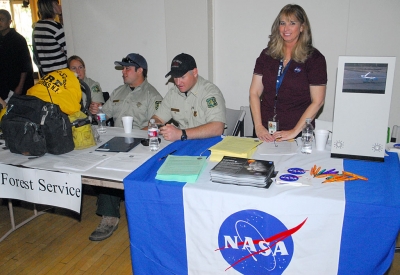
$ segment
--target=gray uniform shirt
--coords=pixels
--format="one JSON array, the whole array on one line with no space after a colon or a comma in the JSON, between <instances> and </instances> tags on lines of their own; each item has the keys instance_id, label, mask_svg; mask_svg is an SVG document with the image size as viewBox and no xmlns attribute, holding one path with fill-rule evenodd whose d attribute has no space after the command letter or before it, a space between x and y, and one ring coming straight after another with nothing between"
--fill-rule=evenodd
<instances>
[{"instance_id":1,"label":"gray uniform shirt","mask_svg":"<svg viewBox=\"0 0 400 275\"><path fill-rule=\"evenodd\" d=\"M103 103L105 102L104 99L103 95L102 90L99 83L85 76L86 77L82 80L89 86L91 93L91 101L94 102L98 102ZM82 93L82 99L84 106L86 103L86 94Z\"/></svg>"},{"instance_id":2,"label":"gray uniform shirt","mask_svg":"<svg viewBox=\"0 0 400 275\"><path fill-rule=\"evenodd\" d=\"M204 79L199 74L197 82L195 85L187 94L180 92L176 86L172 87L165 96L160 107L154 114L166 122L172 118L178 122L180 129L184 129L196 127L207 123L216 121L226 123L226 110L224 97L218 87L209 81Z\"/></svg>"},{"instance_id":3,"label":"gray uniform shirt","mask_svg":"<svg viewBox=\"0 0 400 275\"><path fill-rule=\"evenodd\" d=\"M114 127L123 127L122 120L123 116L133 116L133 129L141 129L148 126L148 122L160 105L163 99L159 92L146 80L132 91L128 84L122 85L113 91L108 101L103 106L102 110L107 116L114 119Z\"/></svg>"}]
</instances>

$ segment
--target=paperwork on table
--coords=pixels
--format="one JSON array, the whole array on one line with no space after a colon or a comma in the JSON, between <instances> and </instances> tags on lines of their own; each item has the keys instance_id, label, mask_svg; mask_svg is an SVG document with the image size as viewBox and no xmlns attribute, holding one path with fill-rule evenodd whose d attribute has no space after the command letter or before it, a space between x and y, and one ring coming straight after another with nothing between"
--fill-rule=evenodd
<instances>
[{"instance_id":1,"label":"paperwork on table","mask_svg":"<svg viewBox=\"0 0 400 275\"><path fill-rule=\"evenodd\" d=\"M174 181L191 183L195 183L198 177L204 169L206 165L206 157L196 156L180 156L168 155L165 161L162 165L157 172L156 179L161 180L170 181Z\"/></svg>"},{"instance_id":2,"label":"paperwork on table","mask_svg":"<svg viewBox=\"0 0 400 275\"><path fill-rule=\"evenodd\" d=\"M292 155L297 153L298 146L296 141L283 141L279 142L264 142L260 145L258 147L258 153L261 155Z\"/></svg>"},{"instance_id":3,"label":"paperwork on table","mask_svg":"<svg viewBox=\"0 0 400 275\"><path fill-rule=\"evenodd\" d=\"M258 145L262 143L259 139L256 140L252 138L247 138L231 136L225 136L224 139L209 149L211 152L210 161L217 162L221 161L224 156L227 156L243 158L251 158L256 150Z\"/></svg>"},{"instance_id":4,"label":"paperwork on table","mask_svg":"<svg viewBox=\"0 0 400 275\"><path fill-rule=\"evenodd\" d=\"M86 171L102 162L110 157L109 155L105 154L89 152L85 152L72 157L68 156L64 156L66 157L61 161L54 163L54 168L65 169L67 169L77 171Z\"/></svg>"}]
</instances>

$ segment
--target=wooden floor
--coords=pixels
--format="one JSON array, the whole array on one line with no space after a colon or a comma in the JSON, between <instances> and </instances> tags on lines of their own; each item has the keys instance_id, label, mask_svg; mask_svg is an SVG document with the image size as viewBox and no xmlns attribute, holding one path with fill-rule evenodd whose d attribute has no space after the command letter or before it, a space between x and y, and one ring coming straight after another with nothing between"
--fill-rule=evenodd
<instances>
[{"instance_id":1,"label":"wooden floor","mask_svg":"<svg viewBox=\"0 0 400 275\"><path fill-rule=\"evenodd\" d=\"M125 205L121 202L121 220L118 228L110 238L100 242L89 241L88 236L97 226L101 218L95 215L97 197L93 194L85 192L83 199L82 219L80 223L72 212L57 208L54 213L47 213L38 217L9 235L0 245L0 274L74 274L132 274L127 223L125 216ZM32 215L32 205L22 201L20 206L14 206L14 213L17 224ZM0 237L10 229L10 222L7 206L0 205ZM400 252L394 258L392 266L387 275L400 275ZM38 210L45 209L41 205Z\"/></svg>"},{"instance_id":2,"label":"wooden floor","mask_svg":"<svg viewBox=\"0 0 400 275\"><path fill-rule=\"evenodd\" d=\"M118 228L110 238L100 242L92 242L88 238L91 233L97 226L101 218L95 214L97 196L85 193L83 198L82 217L81 223L77 219L77 215L72 212L58 208L53 213L49 212L34 219L12 233L0 243L0 274L124 274L132 274L132 270L127 223L125 216L125 205L121 202L121 220ZM14 206L14 213L17 224L33 215L32 204L21 202L20 206ZM11 229L9 213L6 205L0 205L0 237ZM44 206L39 206L39 210L44 209Z\"/></svg>"}]
</instances>

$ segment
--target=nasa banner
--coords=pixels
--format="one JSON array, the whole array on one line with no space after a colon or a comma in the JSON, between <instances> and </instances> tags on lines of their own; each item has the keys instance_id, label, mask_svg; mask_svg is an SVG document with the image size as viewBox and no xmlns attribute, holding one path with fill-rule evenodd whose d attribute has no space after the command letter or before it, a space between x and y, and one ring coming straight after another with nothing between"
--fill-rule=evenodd
<instances>
[{"instance_id":1,"label":"nasa banner","mask_svg":"<svg viewBox=\"0 0 400 275\"><path fill-rule=\"evenodd\" d=\"M18 167L10 165L0 164L0 197L22 200L34 203L60 207L72 210L80 214L82 190L80 174L71 173L55 172L43 170Z\"/></svg>"},{"instance_id":2,"label":"nasa banner","mask_svg":"<svg viewBox=\"0 0 400 275\"><path fill-rule=\"evenodd\" d=\"M310 186L278 186L273 184L269 189L214 183L207 180L205 175L203 179L199 179L195 185L187 184L183 187L185 227L188 265L188 274L323 274L337 274L345 203L343 183L327 184L314 184ZM343 169L343 161L337 159L325 165L339 169Z\"/></svg>"}]
</instances>

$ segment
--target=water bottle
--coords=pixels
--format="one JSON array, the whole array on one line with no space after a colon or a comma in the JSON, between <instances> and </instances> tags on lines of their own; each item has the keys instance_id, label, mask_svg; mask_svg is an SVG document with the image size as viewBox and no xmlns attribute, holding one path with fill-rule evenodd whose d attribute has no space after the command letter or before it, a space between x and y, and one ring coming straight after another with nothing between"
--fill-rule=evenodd
<instances>
[{"instance_id":1,"label":"water bottle","mask_svg":"<svg viewBox=\"0 0 400 275\"><path fill-rule=\"evenodd\" d=\"M314 128L311 123L311 118L308 118L307 117L305 126L303 127L302 134L302 145L301 152L305 154L311 154L312 152L313 134Z\"/></svg>"},{"instance_id":2,"label":"water bottle","mask_svg":"<svg viewBox=\"0 0 400 275\"><path fill-rule=\"evenodd\" d=\"M102 106L99 106L98 109L97 117L98 127L97 131L101 134L106 133L106 127L105 129L106 123L106 116L104 112L102 110Z\"/></svg>"},{"instance_id":3,"label":"water bottle","mask_svg":"<svg viewBox=\"0 0 400 275\"><path fill-rule=\"evenodd\" d=\"M151 151L156 151L159 149L158 132L158 127L154 119L151 119L149 123L148 130L149 146Z\"/></svg>"}]
</instances>

